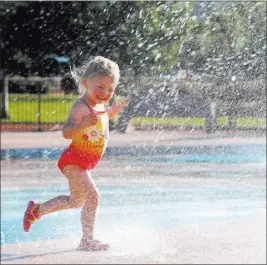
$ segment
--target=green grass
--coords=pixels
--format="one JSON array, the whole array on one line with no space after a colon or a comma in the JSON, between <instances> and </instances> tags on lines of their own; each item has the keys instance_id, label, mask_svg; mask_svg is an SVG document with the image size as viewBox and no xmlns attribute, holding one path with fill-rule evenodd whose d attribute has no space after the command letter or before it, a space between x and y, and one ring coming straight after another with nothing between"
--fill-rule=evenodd
<instances>
[{"instance_id":1,"label":"green grass","mask_svg":"<svg viewBox=\"0 0 267 265\"><path fill-rule=\"evenodd\" d=\"M57 94L53 95L41 95L41 122L51 122L49 123L57 122L61 123L65 121L67 117L69 111L73 103L77 96L73 95L66 95ZM11 94L9 97L9 111L10 119L2 119L3 122L37 122L38 118L38 96L34 94L22 95Z\"/></svg>"},{"instance_id":2,"label":"green grass","mask_svg":"<svg viewBox=\"0 0 267 265\"><path fill-rule=\"evenodd\" d=\"M203 118L163 118L143 117L134 117L132 120L133 124L138 125L151 125L155 124L159 126L170 126L181 125L188 126L192 125L199 126L204 126L205 124L205 119Z\"/></svg>"},{"instance_id":3,"label":"green grass","mask_svg":"<svg viewBox=\"0 0 267 265\"><path fill-rule=\"evenodd\" d=\"M8 120L4 120L2 121L15 122L36 122L38 119L39 114L37 102L21 102L17 103L13 102L10 102L9 113L11 118ZM40 110L41 116L41 122L63 122L66 120L68 112L70 108L71 104L70 102L43 102L41 105L41 112Z\"/></svg>"},{"instance_id":4,"label":"green grass","mask_svg":"<svg viewBox=\"0 0 267 265\"><path fill-rule=\"evenodd\" d=\"M132 120L133 125L154 125L154 124L158 126L191 126L204 127L205 125L205 118L189 118L185 117L169 118L162 118L142 117L133 117ZM236 127L239 128L266 128L266 120L265 118L243 117L237 117L236 120ZM229 124L229 120L228 117L219 117L221 118L217 118L217 123L219 127L227 126Z\"/></svg>"},{"instance_id":5,"label":"green grass","mask_svg":"<svg viewBox=\"0 0 267 265\"><path fill-rule=\"evenodd\" d=\"M40 95L42 102L45 101L49 102L54 101L62 101L66 100L69 101L73 101L79 97L77 95L69 94L71 95L57 94L42 94ZM13 101L17 102L24 101L38 101L38 95L36 94L9 94L9 101L13 102Z\"/></svg>"},{"instance_id":6,"label":"green grass","mask_svg":"<svg viewBox=\"0 0 267 265\"><path fill-rule=\"evenodd\" d=\"M54 123L54 122L63 123L65 122L69 111L75 99L77 99L77 95L49 94L43 94L41 97L41 122ZM3 119L0 121L9 123L14 122L32 122L34 123L38 121L38 95L34 94L9 94L9 109L10 119ZM171 126L190 126L205 127L205 118L180 118L182 117L169 118L136 117L132 117L132 124L136 126L144 125ZM236 128L266 128L266 118L241 117L236 117ZM229 120L228 117L218 117L217 122L219 127L225 126L229 124Z\"/></svg>"}]
</instances>

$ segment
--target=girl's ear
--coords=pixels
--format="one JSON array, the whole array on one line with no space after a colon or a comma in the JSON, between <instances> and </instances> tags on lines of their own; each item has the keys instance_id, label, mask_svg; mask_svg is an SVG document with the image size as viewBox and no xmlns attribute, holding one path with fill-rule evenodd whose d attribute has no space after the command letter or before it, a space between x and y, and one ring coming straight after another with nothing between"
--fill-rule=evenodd
<instances>
[{"instance_id":1,"label":"girl's ear","mask_svg":"<svg viewBox=\"0 0 267 265\"><path fill-rule=\"evenodd\" d=\"M81 81L82 81L82 83L83 87L87 88L88 86L88 78L83 77Z\"/></svg>"}]
</instances>

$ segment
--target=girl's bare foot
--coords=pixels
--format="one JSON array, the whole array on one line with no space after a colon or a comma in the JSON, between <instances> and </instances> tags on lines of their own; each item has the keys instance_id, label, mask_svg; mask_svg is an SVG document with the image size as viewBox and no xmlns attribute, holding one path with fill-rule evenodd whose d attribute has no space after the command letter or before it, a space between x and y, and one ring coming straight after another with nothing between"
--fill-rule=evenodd
<instances>
[{"instance_id":1,"label":"girl's bare foot","mask_svg":"<svg viewBox=\"0 0 267 265\"><path fill-rule=\"evenodd\" d=\"M78 250L83 251L104 251L110 248L110 245L105 243L102 243L101 241L93 239L91 240L86 239L82 239L80 244L78 248Z\"/></svg>"}]
</instances>

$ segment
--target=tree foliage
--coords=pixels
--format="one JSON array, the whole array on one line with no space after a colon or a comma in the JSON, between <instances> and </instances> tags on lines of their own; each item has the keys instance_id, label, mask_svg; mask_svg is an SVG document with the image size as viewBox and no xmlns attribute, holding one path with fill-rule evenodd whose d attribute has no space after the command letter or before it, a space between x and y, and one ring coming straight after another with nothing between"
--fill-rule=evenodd
<instances>
[{"instance_id":1,"label":"tree foliage","mask_svg":"<svg viewBox=\"0 0 267 265\"><path fill-rule=\"evenodd\" d=\"M179 52L181 44L189 29L191 20L190 13L193 5L183 2L141 2L136 8L135 12L128 16L123 27L123 35L127 45L124 46L125 49L120 53L121 60L134 70L135 73L151 73L151 71L163 70L178 66L179 60Z\"/></svg>"},{"instance_id":2,"label":"tree foliage","mask_svg":"<svg viewBox=\"0 0 267 265\"><path fill-rule=\"evenodd\" d=\"M61 56L66 56L70 58L72 63L85 60L88 56L96 54L108 55L112 56L118 45L117 33L119 34L118 28L122 24L124 19L128 14L127 6L132 4L127 2L118 2L114 3L106 2L51 2L26 2L23 4L1 4L2 23L1 24L1 64L3 68L7 68L12 72L17 72L16 64L20 63L24 65L24 69L35 72L43 66L39 64L43 58L52 53Z\"/></svg>"},{"instance_id":3,"label":"tree foliage","mask_svg":"<svg viewBox=\"0 0 267 265\"><path fill-rule=\"evenodd\" d=\"M184 44L182 65L184 68L191 69L195 71L205 71L205 68L209 63L214 64L214 59L225 58L215 65L219 73L220 66L227 66L229 69L229 61L232 57L232 66L237 69L238 67L242 68L242 65L246 65L251 63L249 56L253 56L259 54L258 67L262 68L261 60L260 56L264 56L266 48L266 3L262 2L214 2L213 6L205 17L198 20L193 29L191 35L188 35Z\"/></svg>"},{"instance_id":4,"label":"tree foliage","mask_svg":"<svg viewBox=\"0 0 267 265\"><path fill-rule=\"evenodd\" d=\"M178 67L198 71L205 67L209 58L228 57L234 56L246 49L263 49L266 41L266 2L213 2L211 7L203 17L194 16L192 12L198 3L173 1L164 2L148 1L117 1L113 2L105 1L75 1L42 1L40 2L0 2L1 26L0 30L1 36L0 44L1 52L1 68L6 69L11 73L28 74L36 74L47 66L42 61L50 54L69 57L71 63L78 67L84 64L90 56L100 54L115 60L120 64L122 69L131 68L135 74L142 73L150 73Z\"/></svg>"}]
</instances>

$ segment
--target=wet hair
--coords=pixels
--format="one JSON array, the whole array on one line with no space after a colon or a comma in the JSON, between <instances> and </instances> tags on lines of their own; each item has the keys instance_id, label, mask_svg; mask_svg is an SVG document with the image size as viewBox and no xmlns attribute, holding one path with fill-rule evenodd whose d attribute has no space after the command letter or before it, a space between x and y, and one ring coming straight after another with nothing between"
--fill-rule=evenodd
<instances>
[{"instance_id":1,"label":"wet hair","mask_svg":"<svg viewBox=\"0 0 267 265\"><path fill-rule=\"evenodd\" d=\"M82 71L80 80L77 75L77 70L72 72L73 77L75 78L79 85L79 94L80 92L81 96L85 94L85 90L81 82L82 78L88 78L96 76L111 76L113 77L115 86L116 86L119 80L120 74L120 72L118 64L111 60L107 58L100 56L96 56L91 59L90 59L88 63L79 70Z\"/></svg>"}]
</instances>

